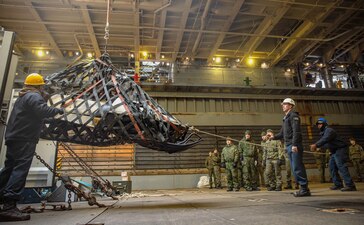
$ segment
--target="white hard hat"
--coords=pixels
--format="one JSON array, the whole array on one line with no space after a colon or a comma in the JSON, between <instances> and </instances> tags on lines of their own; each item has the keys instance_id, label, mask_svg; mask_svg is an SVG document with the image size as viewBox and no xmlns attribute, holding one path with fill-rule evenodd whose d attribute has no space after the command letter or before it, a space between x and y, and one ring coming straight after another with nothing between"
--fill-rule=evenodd
<instances>
[{"instance_id":1,"label":"white hard hat","mask_svg":"<svg viewBox=\"0 0 364 225\"><path fill-rule=\"evenodd\" d=\"M294 106L295 106L295 101L294 100L290 98L286 98L286 100L285 98L281 104L286 104L284 103L290 104Z\"/></svg>"}]
</instances>

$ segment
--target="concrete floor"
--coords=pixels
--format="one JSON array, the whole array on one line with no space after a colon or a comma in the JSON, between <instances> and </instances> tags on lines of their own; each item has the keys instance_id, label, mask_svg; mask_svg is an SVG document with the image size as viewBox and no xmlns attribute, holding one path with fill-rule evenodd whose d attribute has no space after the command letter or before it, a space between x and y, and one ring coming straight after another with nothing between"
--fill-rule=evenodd
<instances>
[{"instance_id":1,"label":"concrete floor","mask_svg":"<svg viewBox=\"0 0 364 225\"><path fill-rule=\"evenodd\" d=\"M287 224L291 225L296 224L328 224L332 225L339 224L360 225L364 224L364 183L357 183L358 192L329 191L328 187L332 184L310 184L312 197L296 198L291 195L292 191L270 192L264 190L257 192L226 192L226 190L202 189L145 191L146 197L136 198L125 198L117 201L105 199L102 203L109 205L108 208L89 207L86 202L79 202L73 203L73 211L52 211L48 210L42 213L32 213L31 221L2 223L15 225L20 224L45 225L55 224L60 225L103 224L107 225L128 224L163 224L167 225L176 224L200 225L205 224L211 225L224 224L246 224L251 225L255 224L264 225ZM343 212L339 213L323 212L323 209L344 208L353 209L355 212Z\"/></svg>"}]
</instances>

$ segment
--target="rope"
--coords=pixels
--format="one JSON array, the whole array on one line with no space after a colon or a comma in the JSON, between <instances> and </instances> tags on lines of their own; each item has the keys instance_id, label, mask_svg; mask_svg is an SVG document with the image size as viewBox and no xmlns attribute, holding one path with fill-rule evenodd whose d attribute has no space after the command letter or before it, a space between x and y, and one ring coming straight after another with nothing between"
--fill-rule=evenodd
<instances>
[{"instance_id":1,"label":"rope","mask_svg":"<svg viewBox=\"0 0 364 225\"><path fill-rule=\"evenodd\" d=\"M105 33L104 37L106 44L105 42L105 47L104 51L105 53L107 52L107 48L109 37L109 25L110 9L110 0L108 0L107 3L107 13L106 20Z\"/></svg>"},{"instance_id":2,"label":"rope","mask_svg":"<svg viewBox=\"0 0 364 225\"><path fill-rule=\"evenodd\" d=\"M204 131L199 130L199 129L193 127L193 126L189 128L191 129L190 130L201 133L211 136L217 137L222 139L226 139L227 137L220 135L215 134ZM260 147L266 147L266 146L259 144L249 142L235 139L231 138L229 138L233 141L240 142L242 142L246 144L255 146ZM326 155L326 153L322 153L317 151L316 152L306 151L304 150L303 152L311 154L322 155ZM282 148L272 147L278 149L285 151L287 149Z\"/></svg>"}]
</instances>

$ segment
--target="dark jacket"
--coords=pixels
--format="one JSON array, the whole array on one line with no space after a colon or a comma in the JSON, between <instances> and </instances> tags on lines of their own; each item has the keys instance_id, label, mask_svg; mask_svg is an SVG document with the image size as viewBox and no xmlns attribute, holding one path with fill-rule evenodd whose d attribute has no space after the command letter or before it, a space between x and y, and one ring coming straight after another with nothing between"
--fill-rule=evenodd
<instances>
[{"instance_id":1,"label":"dark jacket","mask_svg":"<svg viewBox=\"0 0 364 225\"><path fill-rule=\"evenodd\" d=\"M8 122L6 129L5 138L6 142L12 141L37 142L39 141L43 120L45 118L55 116L63 110L57 108L49 107L42 96L39 92L30 91L22 94L18 98L15 103Z\"/></svg>"},{"instance_id":2,"label":"dark jacket","mask_svg":"<svg viewBox=\"0 0 364 225\"><path fill-rule=\"evenodd\" d=\"M320 132L321 138L315 143L318 148L327 148L329 149L331 153L335 153L337 149L347 148L348 146L348 144L337 134L335 130L330 127L327 127L327 126L323 129L324 130Z\"/></svg>"},{"instance_id":3,"label":"dark jacket","mask_svg":"<svg viewBox=\"0 0 364 225\"><path fill-rule=\"evenodd\" d=\"M302 137L301 128L300 124L301 124L300 120L299 113L292 110L283 118L283 123L282 127L280 131L277 135L274 136L274 140L277 140L284 139L285 144L286 146L290 145L297 146L302 146Z\"/></svg>"}]
</instances>

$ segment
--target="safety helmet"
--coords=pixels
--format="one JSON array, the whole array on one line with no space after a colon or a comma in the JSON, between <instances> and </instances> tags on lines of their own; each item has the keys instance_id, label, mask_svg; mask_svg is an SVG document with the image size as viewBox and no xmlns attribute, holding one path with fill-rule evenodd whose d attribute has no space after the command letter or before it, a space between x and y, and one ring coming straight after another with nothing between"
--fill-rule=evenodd
<instances>
[{"instance_id":1,"label":"safety helmet","mask_svg":"<svg viewBox=\"0 0 364 225\"><path fill-rule=\"evenodd\" d=\"M326 119L324 118L319 118L316 123L316 125L321 124L327 125L328 124Z\"/></svg>"},{"instance_id":2,"label":"safety helmet","mask_svg":"<svg viewBox=\"0 0 364 225\"><path fill-rule=\"evenodd\" d=\"M290 104L294 106L295 106L295 101L294 100L290 98L286 98L286 100L285 98L281 104Z\"/></svg>"},{"instance_id":3,"label":"safety helmet","mask_svg":"<svg viewBox=\"0 0 364 225\"><path fill-rule=\"evenodd\" d=\"M43 85L45 84L44 81L43 77L40 74L36 73L31 73L33 74L29 74L26 78L24 84L27 85L31 85L35 86L39 85Z\"/></svg>"}]
</instances>

